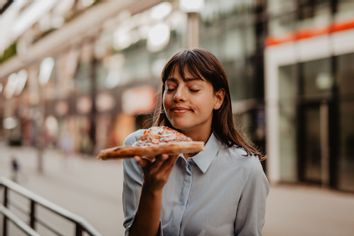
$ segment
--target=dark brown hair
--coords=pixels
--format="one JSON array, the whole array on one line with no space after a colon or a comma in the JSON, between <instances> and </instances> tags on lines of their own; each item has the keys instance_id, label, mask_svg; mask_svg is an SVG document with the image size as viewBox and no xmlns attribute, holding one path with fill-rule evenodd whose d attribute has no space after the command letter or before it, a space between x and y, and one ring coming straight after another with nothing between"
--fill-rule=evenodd
<instances>
[{"instance_id":1,"label":"dark brown hair","mask_svg":"<svg viewBox=\"0 0 354 236\"><path fill-rule=\"evenodd\" d=\"M211 53L203 49L187 49L178 52L170 58L163 69L161 77L162 77L162 97L165 89L164 83L176 67L179 71L179 73L184 79L185 77L184 70L186 67L193 76L205 79L212 84L214 91L224 90L225 94L224 100L222 105L218 110L214 110L213 113L212 129L217 139L227 146L230 147L235 145L244 148L248 155L255 155L262 159L264 158L264 155L244 138L240 131L235 128L232 115L232 111L231 100L228 82L224 69L218 59ZM173 128L166 116L163 110L163 104L161 100L155 112L154 125L164 125Z\"/></svg>"}]
</instances>

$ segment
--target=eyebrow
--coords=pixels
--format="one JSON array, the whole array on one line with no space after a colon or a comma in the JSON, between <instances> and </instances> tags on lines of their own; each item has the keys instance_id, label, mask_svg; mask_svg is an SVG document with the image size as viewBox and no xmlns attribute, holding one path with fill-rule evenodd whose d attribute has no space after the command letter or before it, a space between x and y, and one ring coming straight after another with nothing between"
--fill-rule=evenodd
<instances>
[{"instance_id":1,"label":"eyebrow","mask_svg":"<svg viewBox=\"0 0 354 236\"><path fill-rule=\"evenodd\" d=\"M183 78L184 83L185 82L198 81L204 81L204 80L200 78L190 77L185 77L187 78ZM169 81L174 82L178 82L178 79L174 77L168 77L166 81L166 82Z\"/></svg>"}]
</instances>

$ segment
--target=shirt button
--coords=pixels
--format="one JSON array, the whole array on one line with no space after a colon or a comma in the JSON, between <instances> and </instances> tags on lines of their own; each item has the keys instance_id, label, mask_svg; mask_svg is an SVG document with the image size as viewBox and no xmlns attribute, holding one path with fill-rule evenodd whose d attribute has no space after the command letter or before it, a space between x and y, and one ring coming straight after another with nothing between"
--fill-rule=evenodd
<instances>
[{"instance_id":1,"label":"shirt button","mask_svg":"<svg viewBox=\"0 0 354 236\"><path fill-rule=\"evenodd\" d=\"M188 163L186 167L187 167L187 171L190 175L192 168L192 166Z\"/></svg>"}]
</instances>

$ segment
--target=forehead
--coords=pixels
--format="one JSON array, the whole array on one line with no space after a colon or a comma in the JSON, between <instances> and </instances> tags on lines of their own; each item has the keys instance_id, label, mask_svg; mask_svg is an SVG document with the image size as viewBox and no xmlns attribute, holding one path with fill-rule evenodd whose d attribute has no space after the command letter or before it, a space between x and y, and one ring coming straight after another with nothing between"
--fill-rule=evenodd
<instances>
[{"instance_id":1,"label":"forehead","mask_svg":"<svg viewBox=\"0 0 354 236\"><path fill-rule=\"evenodd\" d=\"M175 65L172 69L168 77L167 76L167 80L172 79L176 79L180 78L185 81L192 80L200 80L204 81L206 80L198 71L194 71L189 69L186 65L182 71L178 65Z\"/></svg>"}]
</instances>

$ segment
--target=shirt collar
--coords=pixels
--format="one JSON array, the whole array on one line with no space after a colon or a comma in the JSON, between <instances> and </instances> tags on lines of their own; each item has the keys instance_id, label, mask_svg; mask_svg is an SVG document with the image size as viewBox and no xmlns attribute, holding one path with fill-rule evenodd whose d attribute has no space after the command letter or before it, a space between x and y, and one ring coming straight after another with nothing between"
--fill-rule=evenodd
<instances>
[{"instance_id":1,"label":"shirt collar","mask_svg":"<svg viewBox=\"0 0 354 236\"><path fill-rule=\"evenodd\" d=\"M219 146L218 141L213 133L212 133L204 147L204 149L200 152L191 158L198 167L203 173L203 174L206 173L212 162L216 157L219 149Z\"/></svg>"}]
</instances>

